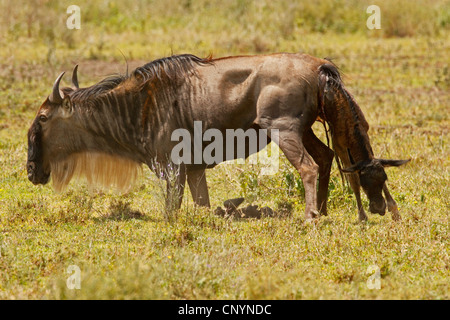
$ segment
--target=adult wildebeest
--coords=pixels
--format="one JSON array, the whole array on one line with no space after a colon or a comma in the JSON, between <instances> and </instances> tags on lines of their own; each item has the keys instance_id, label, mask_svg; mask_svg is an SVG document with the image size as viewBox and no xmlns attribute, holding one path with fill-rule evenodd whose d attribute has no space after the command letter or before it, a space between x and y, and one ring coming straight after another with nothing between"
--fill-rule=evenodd
<instances>
[{"instance_id":1,"label":"adult wildebeest","mask_svg":"<svg viewBox=\"0 0 450 320\"><path fill-rule=\"evenodd\" d=\"M171 140L171 134L182 127L192 134L194 121L201 121L203 131L213 128L223 132L228 129L266 129L269 137L277 129L279 147L299 173L304 183L306 207L305 218L311 219L317 216L318 209L326 215L327 192L331 165L334 153L314 135L311 126L318 117L329 123L337 155L347 167L344 172L350 173L350 182L357 198L360 220L368 219L361 204L359 189L361 185L369 198L371 211L384 215L386 204L381 192L384 190L390 209L397 206L384 185L387 178L383 166L400 166L407 161L375 159L367 133L368 126L357 104L344 87L337 69L330 61L303 54L281 54L230 57L215 59L202 59L192 55L178 55L156 60L136 69L128 76L112 76L88 88L79 88L75 69L73 77L75 88L59 88L63 72L55 81L52 92L40 108L28 134L28 178L35 184L46 184L51 174L55 189L61 189L68 184L73 175L86 175L89 181L126 186L137 174L142 162L152 168L155 160L163 167L174 164L169 155L177 142ZM162 169L161 175L167 180L168 194L175 192L180 207L186 176L195 204L206 206L210 204L204 169L216 164L196 163L176 164L178 175L175 181L169 180ZM316 194L316 183L319 176L319 188ZM265 145L258 145L254 153Z\"/></svg>"}]
</instances>

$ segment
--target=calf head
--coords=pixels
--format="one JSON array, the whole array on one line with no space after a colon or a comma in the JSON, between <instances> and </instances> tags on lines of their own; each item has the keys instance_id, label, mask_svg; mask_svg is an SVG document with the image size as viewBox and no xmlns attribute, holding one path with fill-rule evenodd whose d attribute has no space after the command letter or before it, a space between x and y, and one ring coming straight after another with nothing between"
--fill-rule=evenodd
<instances>
[{"instance_id":1,"label":"calf head","mask_svg":"<svg viewBox=\"0 0 450 320\"><path fill-rule=\"evenodd\" d=\"M360 161L347 168L341 170L345 173L356 173L358 174L361 186L368 197L370 202L369 206L370 212L385 215L386 203L382 193L383 187L387 179L387 176L384 169L385 167L396 166L396 167L405 164L411 160L397 160L375 159L370 160L366 160Z\"/></svg>"}]
</instances>

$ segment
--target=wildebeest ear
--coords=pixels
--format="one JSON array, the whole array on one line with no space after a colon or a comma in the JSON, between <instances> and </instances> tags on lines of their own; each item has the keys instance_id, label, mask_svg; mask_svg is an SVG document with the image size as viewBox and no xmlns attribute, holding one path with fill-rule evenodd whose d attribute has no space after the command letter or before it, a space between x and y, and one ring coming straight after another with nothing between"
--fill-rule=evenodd
<instances>
[{"instance_id":1,"label":"wildebeest ear","mask_svg":"<svg viewBox=\"0 0 450 320\"><path fill-rule=\"evenodd\" d=\"M393 166L397 167L404 164L409 162L412 159L404 160L393 160L379 159L380 163L383 167L388 167Z\"/></svg>"},{"instance_id":2,"label":"wildebeest ear","mask_svg":"<svg viewBox=\"0 0 450 320\"><path fill-rule=\"evenodd\" d=\"M347 168L342 169L341 171L345 173L352 173L361 171L364 168L364 164L365 165L363 161L359 161L358 163L354 164Z\"/></svg>"},{"instance_id":3,"label":"wildebeest ear","mask_svg":"<svg viewBox=\"0 0 450 320\"><path fill-rule=\"evenodd\" d=\"M61 106L61 111L62 117L68 117L72 115L73 111L73 106L69 96L66 96L63 100Z\"/></svg>"}]
</instances>

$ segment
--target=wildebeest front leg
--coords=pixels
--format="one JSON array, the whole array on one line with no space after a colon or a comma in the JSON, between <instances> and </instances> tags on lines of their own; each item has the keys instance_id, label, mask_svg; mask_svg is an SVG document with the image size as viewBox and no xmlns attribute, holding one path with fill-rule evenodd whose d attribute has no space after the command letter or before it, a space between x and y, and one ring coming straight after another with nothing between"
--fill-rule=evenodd
<instances>
[{"instance_id":1,"label":"wildebeest front leg","mask_svg":"<svg viewBox=\"0 0 450 320\"><path fill-rule=\"evenodd\" d=\"M392 197L387 187L386 182L383 186L383 190L385 197L388 209L391 213L392 215L392 219L398 221L396 220L401 220L401 217L399 213L397 204L393 198Z\"/></svg>"},{"instance_id":2,"label":"wildebeest front leg","mask_svg":"<svg viewBox=\"0 0 450 320\"><path fill-rule=\"evenodd\" d=\"M360 186L359 178L357 174L353 173L348 176L348 179L350 183L352 189L355 195L356 201L357 201L358 211L358 217L360 221L367 221L368 219L367 215L363 207L361 199Z\"/></svg>"},{"instance_id":3,"label":"wildebeest front leg","mask_svg":"<svg viewBox=\"0 0 450 320\"><path fill-rule=\"evenodd\" d=\"M305 200L306 204L305 213L305 219L310 220L318 216L317 208L317 199L316 190L318 171L318 166L313 159L308 153L302 142L302 138L298 132L292 131L280 131L279 140L279 146L287 158L300 174L305 188Z\"/></svg>"},{"instance_id":4,"label":"wildebeest front leg","mask_svg":"<svg viewBox=\"0 0 450 320\"><path fill-rule=\"evenodd\" d=\"M186 172L184 166L179 166L174 172L165 176L166 183L167 183L165 204L166 206L166 210L169 211L176 210L180 209L185 186L186 178Z\"/></svg>"},{"instance_id":5,"label":"wildebeest front leg","mask_svg":"<svg viewBox=\"0 0 450 320\"><path fill-rule=\"evenodd\" d=\"M327 215L327 210L328 188L330 177L331 168L334 156L334 152L329 148L319 139L315 135L312 129L310 127L304 134L303 138L303 142L308 152L313 158L316 163L319 167L319 185L317 195L317 204L319 211L321 215Z\"/></svg>"},{"instance_id":6,"label":"wildebeest front leg","mask_svg":"<svg viewBox=\"0 0 450 320\"><path fill-rule=\"evenodd\" d=\"M199 170L187 171L187 181L195 204L201 206L210 207L209 193L208 192L206 177L206 169L201 169Z\"/></svg>"}]
</instances>

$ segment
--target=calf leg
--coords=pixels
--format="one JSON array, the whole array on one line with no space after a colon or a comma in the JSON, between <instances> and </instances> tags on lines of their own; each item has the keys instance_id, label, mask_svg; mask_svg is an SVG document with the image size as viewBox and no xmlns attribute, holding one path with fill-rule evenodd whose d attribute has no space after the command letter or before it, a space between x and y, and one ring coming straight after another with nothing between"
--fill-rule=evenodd
<instances>
[{"instance_id":1,"label":"calf leg","mask_svg":"<svg viewBox=\"0 0 450 320\"><path fill-rule=\"evenodd\" d=\"M396 221L399 220L401 220L401 217L399 213L397 204L393 198L392 197L387 187L386 182L383 186L383 190L387 204L388 209L391 213L392 215L392 219Z\"/></svg>"},{"instance_id":2,"label":"calf leg","mask_svg":"<svg viewBox=\"0 0 450 320\"><path fill-rule=\"evenodd\" d=\"M206 179L206 169L201 169L199 170L187 171L187 181L195 204L201 206L210 207L210 203L209 196Z\"/></svg>"},{"instance_id":3,"label":"calf leg","mask_svg":"<svg viewBox=\"0 0 450 320\"><path fill-rule=\"evenodd\" d=\"M361 199L360 186L359 178L357 174L353 173L348 176L348 177L351 187L355 195L356 201L357 201L358 211L358 217L360 221L367 221L368 219L367 215L363 207Z\"/></svg>"},{"instance_id":4,"label":"calf leg","mask_svg":"<svg viewBox=\"0 0 450 320\"><path fill-rule=\"evenodd\" d=\"M334 156L334 152L329 148L319 139L315 135L312 129L310 127L304 134L303 139L303 143L307 150L319 167L319 185L317 195L317 205L319 209L320 215L327 215L327 209L328 189L330 177L331 168Z\"/></svg>"}]
</instances>

